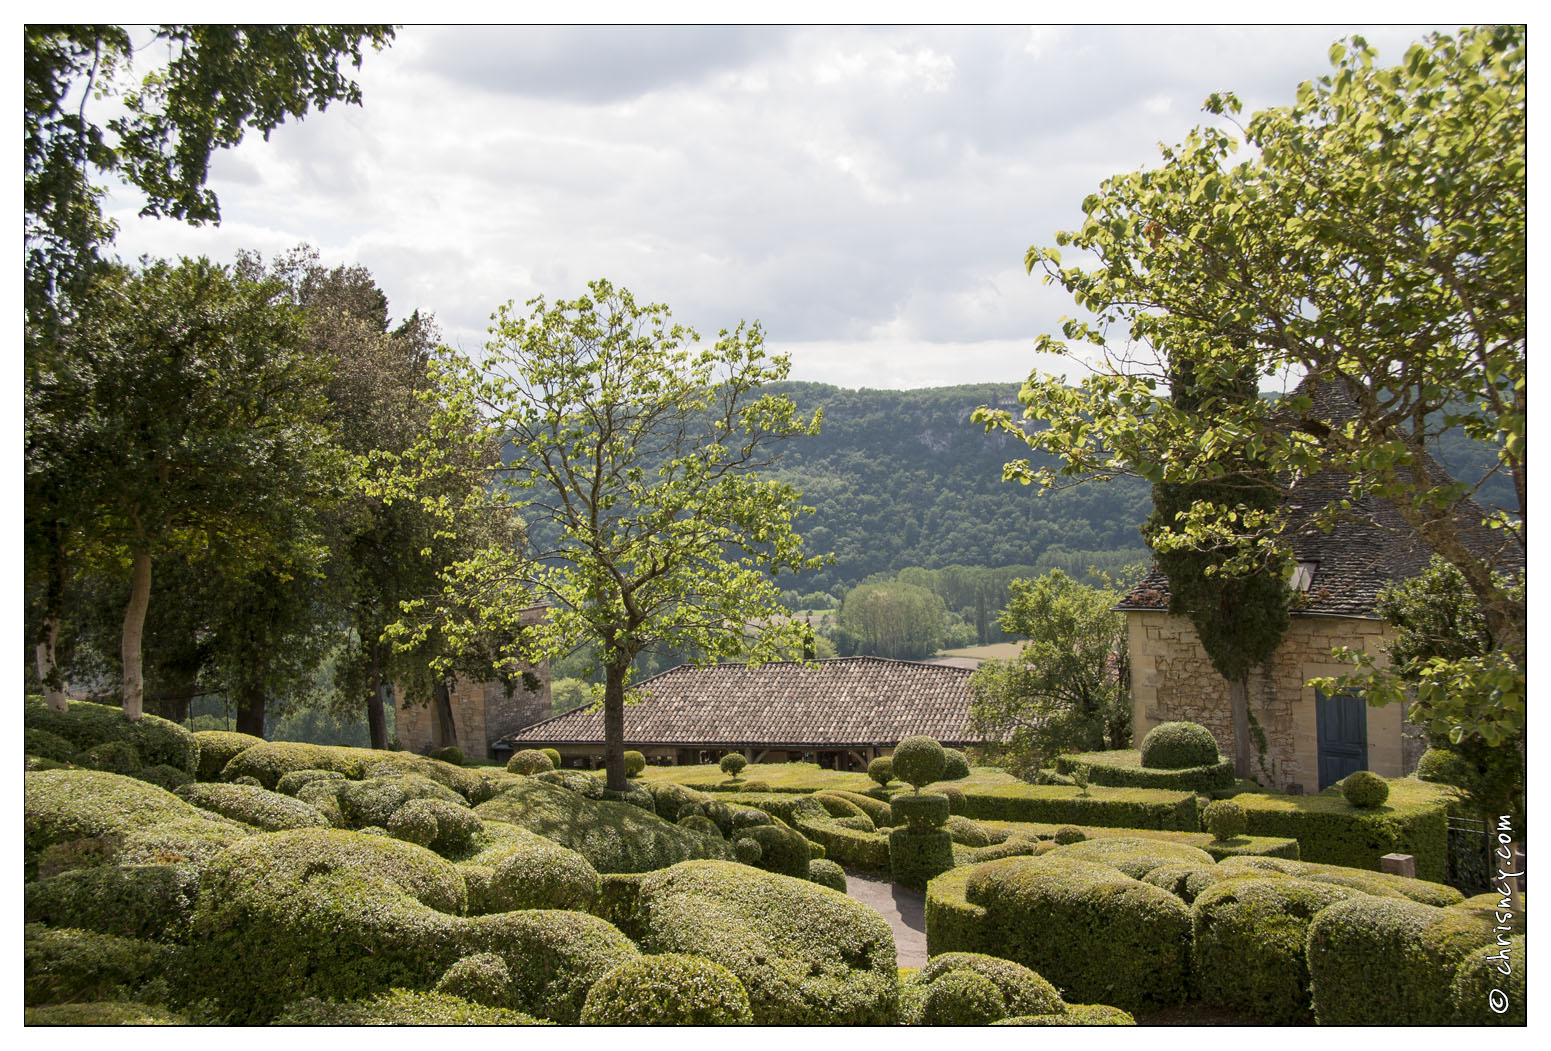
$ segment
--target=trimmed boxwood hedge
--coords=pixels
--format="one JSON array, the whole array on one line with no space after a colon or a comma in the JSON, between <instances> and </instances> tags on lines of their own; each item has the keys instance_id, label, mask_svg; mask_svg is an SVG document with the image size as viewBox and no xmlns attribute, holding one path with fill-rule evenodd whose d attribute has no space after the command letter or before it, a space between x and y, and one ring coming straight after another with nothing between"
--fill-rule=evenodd
<instances>
[{"instance_id":1,"label":"trimmed boxwood hedge","mask_svg":"<svg viewBox=\"0 0 1551 1051\"><path fill-rule=\"evenodd\" d=\"M1200 827L1196 795L1192 792L1184 792L1131 788L1092 788L1086 796L1074 787L1059 785L1030 785L1020 784L964 787L965 803L964 816L977 820L994 820L1129 828L1197 831Z\"/></svg>"},{"instance_id":2,"label":"trimmed boxwood hedge","mask_svg":"<svg viewBox=\"0 0 1551 1051\"><path fill-rule=\"evenodd\" d=\"M125 938L76 929L55 929L31 922L24 927L24 1002L29 1005L88 1000L143 1000L142 992L158 998L166 993L165 984L159 982L171 962L174 950L169 946L139 939ZM151 982L158 982L158 989L146 988Z\"/></svg>"},{"instance_id":3,"label":"trimmed boxwood hedge","mask_svg":"<svg viewBox=\"0 0 1551 1051\"><path fill-rule=\"evenodd\" d=\"M1393 896L1393 892L1420 903L1442 908L1463 903L1463 895L1455 889L1443 884L1391 874L1347 867L1275 858L1243 856L1224 860L1220 866L1226 870L1249 868L1274 870L1294 877L1347 885L1380 896Z\"/></svg>"},{"instance_id":4,"label":"trimmed boxwood hedge","mask_svg":"<svg viewBox=\"0 0 1551 1051\"><path fill-rule=\"evenodd\" d=\"M387 838L344 831L305 829L254 836L224 851L205 870L182 991L191 1001L209 998L227 1022L244 1023L269 1020L287 1002L310 996L349 1000L392 988L429 989L458 958L491 951L502 956L512 977L512 1004L520 1010L561 1022L575 1022L590 984L637 952L627 937L599 918L574 911L531 910L465 918L466 886L458 867L425 849Z\"/></svg>"},{"instance_id":5,"label":"trimmed boxwood hedge","mask_svg":"<svg viewBox=\"0 0 1551 1051\"><path fill-rule=\"evenodd\" d=\"M1245 793L1234 797L1247 813L1250 835L1297 838L1303 860L1377 871L1382 856L1391 852L1414 855L1418 878L1440 883L1447 873L1447 841L1446 808L1453 795L1452 790L1407 778L1388 781L1391 791L1386 805L1375 808L1352 807L1337 791L1311 796L1292 796Z\"/></svg>"},{"instance_id":6,"label":"trimmed boxwood hedge","mask_svg":"<svg viewBox=\"0 0 1551 1051\"><path fill-rule=\"evenodd\" d=\"M746 1025L753 1021L748 994L735 974L712 960L692 955L669 953L630 960L604 975L590 989L581 1014L582 1025L642 1026L687 1025L703 1026Z\"/></svg>"},{"instance_id":7,"label":"trimmed boxwood hedge","mask_svg":"<svg viewBox=\"0 0 1551 1051\"><path fill-rule=\"evenodd\" d=\"M1292 877L1276 870L1231 869L1221 865L1165 865L1150 871L1143 877L1143 881L1169 891L1187 904L1191 904L1209 888L1227 880L1240 879L1288 879Z\"/></svg>"},{"instance_id":8,"label":"trimmed boxwood hedge","mask_svg":"<svg viewBox=\"0 0 1551 1051\"><path fill-rule=\"evenodd\" d=\"M928 987L942 977L956 971L971 971L991 981L997 988L1005 1004L1007 1015L1061 1014L1067 1009L1057 989L1036 972L1016 962L979 953L949 952L932 956L924 966L911 975L905 984L921 988Z\"/></svg>"},{"instance_id":9,"label":"trimmed boxwood hedge","mask_svg":"<svg viewBox=\"0 0 1551 1051\"><path fill-rule=\"evenodd\" d=\"M1148 768L1174 770L1216 765L1221 758L1215 739L1209 730L1197 723L1185 721L1162 722L1150 730L1143 738L1139 751L1141 764Z\"/></svg>"},{"instance_id":10,"label":"trimmed boxwood hedge","mask_svg":"<svg viewBox=\"0 0 1551 1051\"><path fill-rule=\"evenodd\" d=\"M1315 1015L1320 1025L1445 1025L1455 1021L1451 992L1457 969L1474 952L1494 941L1491 919L1463 909L1439 908L1401 899L1379 898L1364 895L1333 905L1316 915L1308 930L1307 951Z\"/></svg>"},{"instance_id":11,"label":"trimmed boxwood hedge","mask_svg":"<svg viewBox=\"0 0 1551 1051\"><path fill-rule=\"evenodd\" d=\"M310 997L290 1004L273 1024L281 1026L440 1026L463 1025L491 1026L555 1024L522 1012L479 1004L445 993L395 989L366 998L341 1002Z\"/></svg>"},{"instance_id":12,"label":"trimmed boxwood hedge","mask_svg":"<svg viewBox=\"0 0 1551 1051\"><path fill-rule=\"evenodd\" d=\"M1032 1016L1015 1016L991 1024L1004 1026L1017 1025L1040 1026L1136 1026L1136 1021L1131 1014L1113 1006L1097 1004L1068 1004L1065 1014L1051 1014Z\"/></svg>"},{"instance_id":13,"label":"trimmed boxwood hedge","mask_svg":"<svg viewBox=\"0 0 1551 1051\"><path fill-rule=\"evenodd\" d=\"M1056 771L1069 777L1078 767L1087 769L1090 785L1163 789L1208 794L1216 790L1232 788L1235 782L1235 767L1232 759L1222 758L1210 765L1171 769L1159 769L1142 767L1140 749L1062 754L1056 758Z\"/></svg>"},{"instance_id":14,"label":"trimmed boxwood hedge","mask_svg":"<svg viewBox=\"0 0 1551 1051\"><path fill-rule=\"evenodd\" d=\"M954 867L954 845L951 837L945 829L926 829L918 830L907 827L897 827L889 833L888 840L890 863L890 875L894 882L914 890L924 890L931 879Z\"/></svg>"},{"instance_id":15,"label":"trimmed boxwood hedge","mask_svg":"<svg viewBox=\"0 0 1551 1051\"><path fill-rule=\"evenodd\" d=\"M1188 993L1191 927L1188 907L1170 892L1134 879L1109 866L1048 855L998 860L948 872L929 884L926 914L928 952L973 951L1016 961L1036 971L1072 999L1116 1005L1128 1009L1182 1004Z\"/></svg>"},{"instance_id":16,"label":"trimmed boxwood hedge","mask_svg":"<svg viewBox=\"0 0 1551 1051\"><path fill-rule=\"evenodd\" d=\"M808 812L794 818L795 827L807 838L820 844L825 848L827 858L859 870L886 876L890 870L889 838L887 832L867 831L847 827L827 815L820 818Z\"/></svg>"},{"instance_id":17,"label":"trimmed boxwood hedge","mask_svg":"<svg viewBox=\"0 0 1551 1051\"><path fill-rule=\"evenodd\" d=\"M193 736L200 747L196 775L197 780L204 782L217 781L228 762L247 748L264 743L264 739L258 736L232 731L209 730L193 732Z\"/></svg>"},{"instance_id":18,"label":"trimmed boxwood hedge","mask_svg":"<svg viewBox=\"0 0 1551 1051\"><path fill-rule=\"evenodd\" d=\"M1499 1025L1522 1026L1527 1025L1527 941L1524 935L1513 935L1506 944L1494 943L1471 952L1458 967L1449 992L1454 1011L1454 1025Z\"/></svg>"},{"instance_id":19,"label":"trimmed boxwood hedge","mask_svg":"<svg viewBox=\"0 0 1551 1051\"><path fill-rule=\"evenodd\" d=\"M1131 877L1140 880L1153 869L1170 865L1210 865L1214 859L1206 851L1187 845L1137 837L1108 837L1088 840L1058 847L1045 856L1110 865Z\"/></svg>"},{"instance_id":20,"label":"trimmed boxwood hedge","mask_svg":"<svg viewBox=\"0 0 1551 1051\"><path fill-rule=\"evenodd\" d=\"M491 820L484 823L475 851L457 862L468 891L468 915L479 915L528 909L562 909L595 911L601 892L601 876L585 857L527 829Z\"/></svg>"},{"instance_id":21,"label":"trimmed boxwood hedge","mask_svg":"<svg viewBox=\"0 0 1551 1051\"><path fill-rule=\"evenodd\" d=\"M329 827L330 823L327 817L317 809L290 796L246 785L194 782L181 787L173 794L201 809L269 831L293 828Z\"/></svg>"},{"instance_id":22,"label":"trimmed boxwood hedge","mask_svg":"<svg viewBox=\"0 0 1551 1051\"><path fill-rule=\"evenodd\" d=\"M1203 1002L1248 1014L1268 1024L1294 1024L1312 1020L1305 946L1309 924L1318 913L1333 904L1360 895L1361 891L1298 879L1243 878L1216 883L1200 892L1191 910L1194 935L1194 962L1196 989Z\"/></svg>"},{"instance_id":23,"label":"trimmed boxwood hedge","mask_svg":"<svg viewBox=\"0 0 1551 1051\"><path fill-rule=\"evenodd\" d=\"M747 990L755 1025L890 1025L896 1021L898 994L895 947L891 928L876 911L832 889L730 862L692 861L641 877L638 909L642 948L651 953L687 953L711 959L736 975Z\"/></svg>"},{"instance_id":24,"label":"trimmed boxwood hedge","mask_svg":"<svg viewBox=\"0 0 1551 1051\"><path fill-rule=\"evenodd\" d=\"M60 1004L26 1008L24 1012L24 1026L160 1026L189 1024L183 1016L169 1008L131 1001L97 1001L86 1003Z\"/></svg>"},{"instance_id":25,"label":"trimmed boxwood hedge","mask_svg":"<svg viewBox=\"0 0 1551 1051\"><path fill-rule=\"evenodd\" d=\"M79 752L110 742L120 742L132 746L142 765L170 765L193 775L198 769L200 745L192 733L177 723L148 714L135 721L128 720L120 707L73 700L69 701L67 712L52 711L40 697L30 696L24 700L24 728L43 730L67 741Z\"/></svg>"}]
</instances>

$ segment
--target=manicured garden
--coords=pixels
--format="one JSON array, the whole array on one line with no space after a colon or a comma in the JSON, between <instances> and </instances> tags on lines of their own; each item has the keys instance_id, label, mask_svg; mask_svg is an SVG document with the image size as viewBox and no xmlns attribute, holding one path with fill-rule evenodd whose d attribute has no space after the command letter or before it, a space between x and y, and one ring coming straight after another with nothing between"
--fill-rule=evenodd
<instances>
[{"instance_id":1,"label":"manicured garden","mask_svg":"<svg viewBox=\"0 0 1551 1051\"><path fill-rule=\"evenodd\" d=\"M1271 1023L1504 1022L1486 1009L1492 908L1438 883L1380 874L1355 845L1412 838L1421 868L1441 790L1409 781L1387 781L1388 803L1356 807L1337 794L1293 801L1248 793L1214 804L1180 789L1028 784L969 763L927 738L909 738L865 775L796 764L651 769L632 756L630 789L612 794L593 773L553 769L554 756L522 751L504 769L391 752L270 742L231 733L191 733L151 716L131 724L114 709L74 702L64 715L27 701L25 992L28 1024L1122 1024L1191 1003ZM847 868L927 889L928 965L899 969L891 927L876 911L844 895ZM1510 1000L1523 1012L1523 942ZM1327 864L1329 853L1364 865Z\"/></svg>"}]
</instances>

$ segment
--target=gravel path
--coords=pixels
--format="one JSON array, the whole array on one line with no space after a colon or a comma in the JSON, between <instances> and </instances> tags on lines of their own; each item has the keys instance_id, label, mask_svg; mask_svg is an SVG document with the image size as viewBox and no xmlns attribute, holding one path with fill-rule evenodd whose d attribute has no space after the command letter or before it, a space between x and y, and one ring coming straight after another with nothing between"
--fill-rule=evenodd
<instances>
[{"instance_id":1,"label":"gravel path","mask_svg":"<svg viewBox=\"0 0 1551 1051\"><path fill-rule=\"evenodd\" d=\"M878 911L888 922L893 929L899 966L922 967L927 960L923 893L910 890L878 877L856 873L848 870L846 874L848 895Z\"/></svg>"}]
</instances>

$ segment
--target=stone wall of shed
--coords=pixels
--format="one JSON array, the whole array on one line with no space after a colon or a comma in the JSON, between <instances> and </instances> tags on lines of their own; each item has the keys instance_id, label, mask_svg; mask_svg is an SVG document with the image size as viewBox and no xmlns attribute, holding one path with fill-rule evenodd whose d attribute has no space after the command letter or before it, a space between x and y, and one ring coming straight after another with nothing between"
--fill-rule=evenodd
<instances>
[{"instance_id":1,"label":"stone wall of shed","mask_svg":"<svg viewBox=\"0 0 1551 1051\"><path fill-rule=\"evenodd\" d=\"M1315 690L1305 684L1313 677L1341 674L1350 667L1333 661L1329 653L1337 646L1361 647L1382 662L1393 629L1384 621L1353 618L1296 616L1273 658L1249 675L1249 710L1263 737L1264 749L1253 729L1255 778L1282 791L1295 784L1310 794L1318 790L1318 756ZM1198 722L1212 732L1223 755L1232 756L1234 739L1227 681L1215 671L1188 618L1160 612L1127 612L1132 673L1133 733L1138 746L1148 730L1163 721ZM1412 771L1423 747L1412 726L1403 723L1402 705L1367 709L1368 769L1383 776L1396 778Z\"/></svg>"},{"instance_id":2,"label":"stone wall of shed","mask_svg":"<svg viewBox=\"0 0 1551 1051\"><path fill-rule=\"evenodd\" d=\"M451 707L456 735L456 741L440 741L434 711L424 698L407 698L400 701L397 711L397 736L403 749L419 753L454 743L469 757L494 758L492 745L501 738L553 715L548 660L526 668L539 679L540 689L533 691L526 689L520 677L516 679L510 693L499 681L476 683L457 678L451 690Z\"/></svg>"}]
</instances>

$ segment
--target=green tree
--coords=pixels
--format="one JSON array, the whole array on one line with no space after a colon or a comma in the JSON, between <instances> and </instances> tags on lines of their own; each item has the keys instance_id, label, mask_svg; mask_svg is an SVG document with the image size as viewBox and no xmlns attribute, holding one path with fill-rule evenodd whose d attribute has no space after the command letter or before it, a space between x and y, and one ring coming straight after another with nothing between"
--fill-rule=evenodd
<instances>
[{"instance_id":1,"label":"green tree","mask_svg":"<svg viewBox=\"0 0 1551 1051\"><path fill-rule=\"evenodd\" d=\"M942 647L945 639L947 611L942 599L925 587L896 581L866 582L847 593L837 619L837 644L844 653L859 653L895 659L918 659L932 654Z\"/></svg>"},{"instance_id":2,"label":"green tree","mask_svg":"<svg viewBox=\"0 0 1551 1051\"><path fill-rule=\"evenodd\" d=\"M774 461L774 441L817 432L819 419L801 420L788 399L760 393L762 384L786 376L786 358L767 359L758 323L721 331L709 347L690 329L673 323L666 305L638 305L629 292L595 280L586 296L570 301L532 300L526 319L501 308L481 362L453 354L451 382L461 391L436 416L444 433L465 433L474 419L508 442L508 461L498 480L534 534L557 536L554 548L519 552L496 546L451 567L449 589L465 597L463 614L442 605L442 625L455 645L477 632L510 633L510 650L533 660L563 655L586 641L595 642L604 673L605 758L609 788L625 789L623 711L632 660L653 648L680 649L710 662L722 657L776 658L783 647L800 644L803 625L785 616L772 574L814 566L792 526L800 495L788 486L759 477ZM544 621L528 628L518 621L518 609L535 601L549 607ZM425 631L405 624L398 637L412 642ZM769 625L753 639L745 639L746 624Z\"/></svg>"},{"instance_id":3,"label":"green tree","mask_svg":"<svg viewBox=\"0 0 1551 1051\"><path fill-rule=\"evenodd\" d=\"M975 731L994 743L992 748L1009 771L1027 777L1062 751L1085 751L1127 747L1131 733L1127 630L1124 616L1111 609L1121 596L1112 590L1085 587L1056 569L1041 579L1012 581L1010 601L999 617L1005 632L1028 640L1015 660L983 662L969 681L973 699L971 718Z\"/></svg>"},{"instance_id":4,"label":"green tree","mask_svg":"<svg viewBox=\"0 0 1551 1051\"><path fill-rule=\"evenodd\" d=\"M1331 470L1346 479L1346 492L1321 508L1326 526L1371 500L1387 503L1417 537L1459 569L1498 642L1505 670L1522 680L1526 606L1499 582L1523 558L1526 443L1525 32L1511 26L1471 29L1413 46L1400 66L1384 69L1358 37L1331 49L1335 74L1299 86L1293 106L1257 112L1240 131L1254 155L1233 163L1237 140L1219 127L1197 128L1154 169L1112 177L1082 203L1086 218L1079 230L1056 234L1057 247L1029 249L1026 266L1061 284L1095 320L1072 319L1062 329L1067 341L1098 346L1096 372L1073 389L1055 377L1032 376L1020 394L1024 416L1050 425L1026 429L1005 410L982 409L975 419L1057 459L1055 467L1009 462L1006 477L1048 486L1133 475L1158 485L1230 484L1269 474L1289 480ZM1175 544L1219 552L1218 572L1242 574L1287 558L1286 505L1267 511L1250 501L1198 501L1175 518ZM1306 392L1279 400L1218 398L1179 405L1168 390L1176 363L1189 361L1204 392L1216 377L1310 375L1343 388L1355 411L1332 426ZM1443 476L1426 453L1455 428L1498 449L1495 472L1512 477L1519 507L1483 516L1465 502L1477 487ZM1468 701L1459 712L1459 732L1501 739L1523 724L1522 689L1504 689L1456 663ZM1214 115L1238 114L1238 100L1223 94L1206 101ZM1046 353L1077 354L1067 343L1043 335L1038 346ZM1097 260L1092 266L1062 264L1061 247Z\"/></svg>"}]
</instances>

